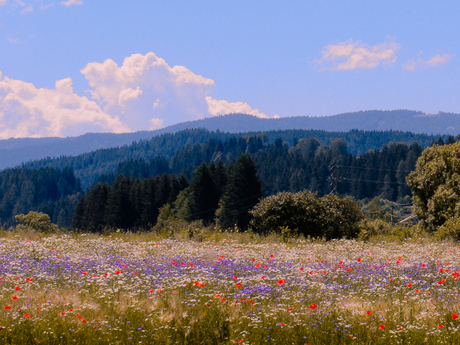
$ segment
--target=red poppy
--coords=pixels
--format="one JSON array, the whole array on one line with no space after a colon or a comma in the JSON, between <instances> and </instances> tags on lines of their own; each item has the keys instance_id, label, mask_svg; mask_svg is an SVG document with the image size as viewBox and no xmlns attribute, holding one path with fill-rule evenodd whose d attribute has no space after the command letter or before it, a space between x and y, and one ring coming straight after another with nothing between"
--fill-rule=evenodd
<instances>
[{"instance_id":1,"label":"red poppy","mask_svg":"<svg viewBox=\"0 0 460 345\"><path fill-rule=\"evenodd\" d=\"M147 292L152 293L155 291L152 289Z\"/></svg>"},{"instance_id":2,"label":"red poppy","mask_svg":"<svg viewBox=\"0 0 460 345\"><path fill-rule=\"evenodd\" d=\"M268 277L266 276L262 276L261 279L266 279Z\"/></svg>"},{"instance_id":3,"label":"red poppy","mask_svg":"<svg viewBox=\"0 0 460 345\"><path fill-rule=\"evenodd\" d=\"M308 306L312 309L316 309L318 307L315 303L311 305Z\"/></svg>"},{"instance_id":4,"label":"red poppy","mask_svg":"<svg viewBox=\"0 0 460 345\"><path fill-rule=\"evenodd\" d=\"M238 342L240 343L244 341L243 339L239 339Z\"/></svg>"},{"instance_id":5,"label":"red poppy","mask_svg":"<svg viewBox=\"0 0 460 345\"><path fill-rule=\"evenodd\" d=\"M410 282L408 285L407 283L407 288L411 288L412 286L412 284Z\"/></svg>"},{"instance_id":6,"label":"red poppy","mask_svg":"<svg viewBox=\"0 0 460 345\"><path fill-rule=\"evenodd\" d=\"M86 320L82 320L82 323L86 323L87 321Z\"/></svg>"},{"instance_id":7,"label":"red poppy","mask_svg":"<svg viewBox=\"0 0 460 345\"><path fill-rule=\"evenodd\" d=\"M176 291L173 291L174 294L178 294L178 291L174 290Z\"/></svg>"},{"instance_id":8,"label":"red poppy","mask_svg":"<svg viewBox=\"0 0 460 345\"><path fill-rule=\"evenodd\" d=\"M18 297L17 296L13 296L12 299L13 300L17 300Z\"/></svg>"},{"instance_id":9,"label":"red poppy","mask_svg":"<svg viewBox=\"0 0 460 345\"><path fill-rule=\"evenodd\" d=\"M12 308L8 305L7 305L3 308L7 310L10 309Z\"/></svg>"},{"instance_id":10,"label":"red poppy","mask_svg":"<svg viewBox=\"0 0 460 345\"><path fill-rule=\"evenodd\" d=\"M114 272L117 274L120 274L122 272L118 270L119 271Z\"/></svg>"},{"instance_id":11,"label":"red poppy","mask_svg":"<svg viewBox=\"0 0 460 345\"><path fill-rule=\"evenodd\" d=\"M61 315L66 315L66 313L64 312L62 312Z\"/></svg>"},{"instance_id":12,"label":"red poppy","mask_svg":"<svg viewBox=\"0 0 460 345\"><path fill-rule=\"evenodd\" d=\"M453 320L458 319L458 316L455 312L453 315L452 313L452 318Z\"/></svg>"},{"instance_id":13,"label":"red poppy","mask_svg":"<svg viewBox=\"0 0 460 345\"><path fill-rule=\"evenodd\" d=\"M24 318L30 318L30 314L26 314L25 313Z\"/></svg>"},{"instance_id":14,"label":"red poppy","mask_svg":"<svg viewBox=\"0 0 460 345\"><path fill-rule=\"evenodd\" d=\"M236 285L236 287L240 288L241 287L241 283L239 281Z\"/></svg>"},{"instance_id":15,"label":"red poppy","mask_svg":"<svg viewBox=\"0 0 460 345\"><path fill-rule=\"evenodd\" d=\"M233 275L233 279L237 279L239 278L235 275Z\"/></svg>"},{"instance_id":16,"label":"red poppy","mask_svg":"<svg viewBox=\"0 0 460 345\"><path fill-rule=\"evenodd\" d=\"M379 329L384 329L385 327L385 325L381 324L379 327Z\"/></svg>"},{"instance_id":17,"label":"red poppy","mask_svg":"<svg viewBox=\"0 0 460 345\"><path fill-rule=\"evenodd\" d=\"M367 311L366 313L367 315L371 315L373 313L371 311Z\"/></svg>"},{"instance_id":18,"label":"red poppy","mask_svg":"<svg viewBox=\"0 0 460 345\"><path fill-rule=\"evenodd\" d=\"M17 291L21 290L21 289L18 285L15 289L15 291Z\"/></svg>"},{"instance_id":19,"label":"red poppy","mask_svg":"<svg viewBox=\"0 0 460 345\"><path fill-rule=\"evenodd\" d=\"M199 283L199 286L202 287L206 285L206 284L202 282L203 283Z\"/></svg>"},{"instance_id":20,"label":"red poppy","mask_svg":"<svg viewBox=\"0 0 460 345\"><path fill-rule=\"evenodd\" d=\"M441 323L440 325L439 323L438 328L444 328L444 327Z\"/></svg>"},{"instance_id":21,"label":"red poppy","mask_svg":"<svg viewBox=\"0 0 460 345\"><path fill-rule=\"evenodd\" d=\"M351 268L347 268L347 270L345 271L349 272L353 269Z\"/></svg>"}]
</instances>

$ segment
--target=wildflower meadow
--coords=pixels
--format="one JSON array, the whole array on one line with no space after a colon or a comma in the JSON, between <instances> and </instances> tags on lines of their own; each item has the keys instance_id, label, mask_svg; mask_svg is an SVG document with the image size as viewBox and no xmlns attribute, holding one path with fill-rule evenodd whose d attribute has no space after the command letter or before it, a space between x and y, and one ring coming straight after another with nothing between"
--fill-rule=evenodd
<instances>
[{"instance_id":1,"label":"wildflower meadow","mask_svg":"<svg viewBox=\"0 0 460 345\"><path fill-rule=\"evenodd\" d=\"M4 344L299 344L460 344L459 294L460 286L460 248L454 242L437 242L427 239L372 243L353 240L314 241L302 240L284 241L250 235L222 234L199 241L188 239L174 239L150 235L114 234L109 236L76 234L28 235L3 232L0 243L0 342Z\"/></svg>"}]
</instances>

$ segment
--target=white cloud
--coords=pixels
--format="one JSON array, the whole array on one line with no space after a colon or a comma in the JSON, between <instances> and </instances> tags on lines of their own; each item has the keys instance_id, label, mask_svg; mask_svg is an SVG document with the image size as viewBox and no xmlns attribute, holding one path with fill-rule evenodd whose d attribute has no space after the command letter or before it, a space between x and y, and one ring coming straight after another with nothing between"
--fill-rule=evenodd
<instances>
[{"instance_id":1,"label":"white cloud","mask_svg":"<svg viewBox=\"0 0 460 345\"><path fill-rule=\"evenodd\" d=\"M410 60L404 64L403 64L402 68L405 70L410 71L415 71L417 67L417 62L413 59Z\"/></svg>"},{"instance_id":2,"label":"white cloud","mask_svg":"<svg viewBox=\"0 0 460 345\"><path fill-rule=\"evenodd\" d=\"M219 115L233 113L243 113L251 115L262 118L268 118L268 116L258 110L260 109L252 109L247 103L243 102L229 102L225 100L218 100L214 99L210 96L206 96L206 101L208 105L208 110L211 115Z\"/></svg>"},{"instance_id":3,"label":"white cloud","mask_svg":"<svg viewBox=\"0 0 460 345\"><path fill-rule=\"evenodd\" d=\"M152 53L145 54L135 54L126 58L121 66L109 59L101 63L97 62L90 63L80 71L89 82L92 100L75 94L72 87L72 78L67 78L56 82L55 89L36 88L33 84L0 76L0 139L12 137L73 136L89 132L120 132L156 129L181 122L200 119L210 115L233 113L245 113L260 117L268 117L257 109L253 109L246 103L217 100L209 96L216 84L213 80L194 73L183 66L170 67L165 61Z\"/></svg>"},{"instance_id":4,"label":"white cloud","mask_svg":"<svg viewBox=\"0 0 460 345\"><path fill-rule=\"evenodd\" d=\"M28 13L33 12L34 8L30 5L29 6L23 9L20 13L22 15L24 15Z\"/></svg>"},{"instance_id":5,"label":"white cloud","mask_svg":"<svg viewBox=\"0 0 460 345\"><path fill-rule=\"evenodd\" d=\"M0 6L5 6L8 2L8 0L0 0Z\"/></svg>"},{"instance_id":6,"label":"white cloud","mask_svg":"<svg viewBox=\"0 0 460 345\"><path fill-rule=\"evenodd\" d=\"M115 132L119 133L131 130L116 117L105 114L97 103L74 93L71 78L67 78L56 82L55 89L37 88L32 84L4 77L0 74L0 140L12 137L68 136L93 131Z\"/></svg>"},{"instance_id":7,"label":"white cloud","mask_svg":"<svg viewBox=\"0 0 460 345\"><path fill-rule=\"evenodd\" d=\"M412 59L403 65L403 69L407 70L408 71L415 71L419 66L432 67L443 65L450 61L452 57L451 55L447 55L447 54L442 55L442 56L439 54L427 60L424 60L419 57L417 60Z\"/></svg>"},{"instance_id":8,"label":"white cloud","mask_svg":"<svg viewBox=\"0 0 460 345\"><path fill-rule=\"evenodd\" d=\"M323 48L322 54L321 58L314 61L325 70L345 70L368 69L372 69L378 67L381 63L386 64L391 64L396 62L396 52L401 46L395 42L387 42L371 46L366 45L359 41L354 42L350 38L350 40L334 45L329 45Z\"/></svg>"},{"instance_id":9,"label":"white cloud","mask_svg":"<svg viewBox=\"0 0 460 345\"><path fill-rule=\"evenodd\" d=\"M82 3L82 1L80 0L69 0L67 1L62 1L61 4L66 6L67 7L71 6L72 5L81 5Z\"/></svg>"},{"instance_id":10,"label":"white cloud","mask_svg":"<svg viewBox=\"0 0 460 345\"><path fill-rule=\"evenodd\" d=\"M10 43L17 43L20 41L17 39L6 38L8 39L6 40Z\"/></svg>"},{"instance_id":11,"label":"white cloud","mask_svg":"<svg viewBox=\"0 0 460 345\"><path fill-rule=\"evenodd\" d=\"M446 54L441 56L441 55L438 54L427 61L422 61L422 64L431 67L446 64L447 62L451 60L451 56Z\"/></svg>"},{"instance_id":12,"label":"white cloud","mask_svg":"<svg viewBox=\"0 0 460 345\"><path fill-rule=\"evenodd\" d=\"M102 63L90 63L81 71L89 81L93 98L101 104L106 113L117 116L133 130L144 130L166 126L185 121L195 120L212 115L242 112L262 117L267 117L257 109L253 110L247 103L240 102L232 103L223 100L219 101L209 96L215 84L214 80L196 74L183 66L170 67L165 61L151 52L146 55L136 54L126 58L120 67L110 58Z\"/></svg>"},{"instance_id":13,"label":"white cloud","mask_svg":"<svg viewBox=\"0 0 460 345\"><path fill-rule=\"evenodd\" d=\"M154 130L162 128L164 123L164 119L154 118L150 120L151 124L150 126L150 130Z\"/></svg>"}]
</instances>

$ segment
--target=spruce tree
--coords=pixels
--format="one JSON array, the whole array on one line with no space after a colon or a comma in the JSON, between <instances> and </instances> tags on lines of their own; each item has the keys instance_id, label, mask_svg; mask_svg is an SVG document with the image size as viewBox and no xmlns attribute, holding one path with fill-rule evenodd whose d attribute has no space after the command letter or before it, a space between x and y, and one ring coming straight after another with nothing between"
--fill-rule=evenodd
<instances>
[{"instance_id":1,"label":"spruce tree","mask_svg":"<svg viewBox=\"0 0 460 345\"><path fill-rule=\"evenodd\" d=\"M208 165L204 161L195 172L195 174L190 184L189 190L190 194L189 196L190 220L194 220L203 219L205 224L212 222L216 211L217 210L220 197L219 190L210 172Z\"/></svg>"},{"instance_id":2,"label":"spruce tree","mask_svg":"<svg viewBox=\"0 0 460 345\"><path fill-rule=\"evenodd\" d=\"M235 224L241 229L246 229L252 217L248 211L256 205L263 194L262 182L259 179L254 161L248 155L242 154L238 159L236 163L231 167L228 182L224 193L219 203L219 208L216 213L219 224L224 228L232 228Z\"/></svg>"}]
</instances>

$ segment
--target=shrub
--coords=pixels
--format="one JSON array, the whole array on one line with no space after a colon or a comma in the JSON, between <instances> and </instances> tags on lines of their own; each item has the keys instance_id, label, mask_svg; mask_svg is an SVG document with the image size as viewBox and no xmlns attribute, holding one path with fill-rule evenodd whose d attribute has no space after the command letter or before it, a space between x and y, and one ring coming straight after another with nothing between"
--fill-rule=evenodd
<instances>
[{"instance_id":1,"label":"shrub","mask_svg":"<svg viewBox=\"0 0 460 345\"><path fill-rule=\"evenodd\" d=\"M460 241L460 218L458 217L454 217L449 219L441 226L437 228L435 235L439 240L450 239L457 241Z\"/></svg>"},{"instance_id":2,"label":"shrub","mask_svg":"<svg viewBox=\"0 0 460 345\"><path fill-rule=\"evenodd\" d=\"M17 222L19 223L16 228L18 230L34 230L38 232L51 233L57 232L59 229L57 225L51 223L50 218L47 214L31 211L27 215L21 214L15 216Z\"/></svg>"},{"instance_id":3,"label":"shrub","mask_svg":"<svg viewBox=\"0 0 460 345\"><path fill-rule=\"evenodd\" d=\"M257 229L261 231L268 231L279 232L283 229L289 228L292 234L301 234L305 236L316 237L323 237L328 240L334 238L353 238L358 236L360 229L358 225L363 216L357 203L351 197L342 197L335 194L330 194L321 198L316 198L316 194L308 191L304 191L295 194L284 192L265 198L258 203L251 212L254 218L252 225Z\"/></svg>"}]
</instances>

